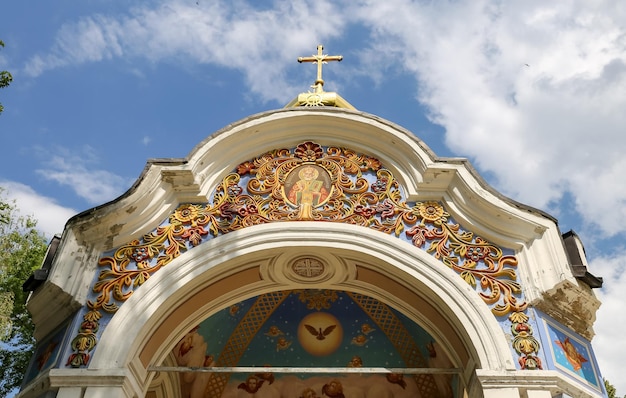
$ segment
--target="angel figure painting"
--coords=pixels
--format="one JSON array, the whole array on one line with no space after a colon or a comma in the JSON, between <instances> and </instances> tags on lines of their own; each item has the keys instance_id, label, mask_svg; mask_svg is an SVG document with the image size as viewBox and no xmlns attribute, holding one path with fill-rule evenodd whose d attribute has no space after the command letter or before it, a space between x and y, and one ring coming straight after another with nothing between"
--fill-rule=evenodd
<instances>
[{"instance_id":1,"label":"angel figure painting","mask_svg":"<svg viewBox=\"0 0 626 398\"><path fill-rule=\"evenodd\" d=\"M540 314L545 317L543 320L547 334L548 343L552 355L550 359L554 362L556 368L577 379L585 382L597 388L601 389L601 380L596 370L596 363L594 358L588 341L571 331L559 325L553 319L548 319L545 315Z\"/></svg>"}]
</instances>

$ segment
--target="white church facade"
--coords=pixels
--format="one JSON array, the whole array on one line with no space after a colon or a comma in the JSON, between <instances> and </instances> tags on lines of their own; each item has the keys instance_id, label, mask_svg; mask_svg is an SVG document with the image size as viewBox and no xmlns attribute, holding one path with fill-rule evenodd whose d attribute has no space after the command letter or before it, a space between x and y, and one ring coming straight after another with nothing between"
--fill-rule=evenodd
<instances>
[{"instance_id":1,"label":"white church facade","mask_svg":"<svg viewBox=\"0 0 626 398\"><path fill-rule=\"evenodd\" d=\"M439 158L411 132L378 117L356 110L336 93L323 92L321 47L316 60L319 70L314 92L302 94L285 108L247 117L222 129L198 144L186 158L151 160L132 188L118 199L73 217L51 245L44 266L26 283L33 291L28 304L36 326L37 348L19 398L99 398L300 397L365 398L373 397L506 398L605 397L602 380L591 344L598 301L592 290L602 282L588 271L582 243L574 233L562 233L553 217L504 197L487 185L465 159Z\"/></svg>"}]
</instances>

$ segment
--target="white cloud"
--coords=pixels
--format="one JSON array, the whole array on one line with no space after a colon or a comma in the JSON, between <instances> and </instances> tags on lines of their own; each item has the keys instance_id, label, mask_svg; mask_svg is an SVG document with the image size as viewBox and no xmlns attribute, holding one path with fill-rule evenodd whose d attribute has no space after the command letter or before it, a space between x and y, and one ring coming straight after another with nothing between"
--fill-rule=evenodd
<instances>
[{"instance_id":1,"label":"white cloud","mask_svg":"<svg viewBox=\"0 0 626 398\"><path fill-rule=\"evenodd\" d=\"M155 62L166 60L212 64L241 70L253 93L261 94L268 100L287 101L298 89L292 88L285 78L285 66L292 64L294 56L326 39L340 35L348 24L366 24L374 38L372 49L379 52L378 59L399 59L403 68L414 75L420 86L419 100L430 109L432 119L446 128L446 142L458 153L472 157L480 170L492 172L500 189L519 200L558 213L558 207L549 208L568 190L574 197L577 209L588 223L596 225L607 235L626 231L626 212L609 212L626 201L626 185L618 183L626 171L626 162L619 160L626 147L626 136L621 132L626 121L626 51L626 17L616 12L606 13L607 6L586 7L572 1L546 5L542 2L526 2L523 7L510 3L497 4L487 1L462 1L451 3L417 3L406 0L393 0L382 2L366 1L343 8L324 1L308 4L284 1L276 2L273 8L256 9L243 2L220 2L200 3L171 1L159 3L154 9L136 8L125 16L92 16L62 27L50 53L32 58L26 69L33 77L50 68L120 57L142 57ZM374 77L382 75L389 63L364 60ZM65 172L51 177L61 182L71 179Z\"/></svg>"},{"instance_id":2,"label":"white cloud","mask_svg":"<svg viewBox=\"0 0 626 398\"><path fill-rule=\"evenodd\" d=\"M25 74L35 77L50 69L119 57L142 57L154 62L175 59L177 63L211 64L241 70L253 93L262 94L261 99L285 102L297 91L285 79L285 66L294 64L295 56L305 50L311 51L319 41L340 35L342 28L341 14L330 1L302 2L277 1L274 8L260 10L239 1L233 3L225 1L206 2L170 1L161 3L153 9L142 7L134 8L128 15L83 17L79 22L64 25L56 37L54 46L49 53L36 55L25 66Z\"/></svg>"},{"instance_id":3,"label":"white cloud","mask_svg":"<svg viewBox=\"0 0 626 398\"><path fill-rule=\"evenodd\" d=\"M593 345L603 377L609 380L616 388L619 396L626 394L626 381L624 377L624 353L626 353L626 340L623 336L626 325L626 318L620 315L624 313L624 292L626 292L626 256L623 248L613 256L608 256L597 258L589 265L593 274L604 276L604 287L597 292L603 304L597 314L597 320L594 327L597 334L593 341Z\"/></svg>"},{"instance_id":4,"label":"white cloud","mask_svg":"<svg viewBox=\"0 0 626 398\"><path fill-rule=\"evenodd\" d=\"M51 156L44 163L45 169L35 170L39 175L46 179L71 188L79 196L94 205L107 202L117 197L130 187L132 182L106 170L90 168L91 165L97 163L97 157L93 149L87 146L80 150L78 154L70 152L63 148L56 148Z\"/></svg>"},{"instance_id":5,"label":"white cloud","mask_svg":"<svg viewBox=\"0 0 626 398\"><path fill-rule=\"evenodd\" d=\"M49 240L57 233L62 233L66 222L77 213L74 209L61 206L53 199L39 194L29 186L17 182L9 181L0 181L0 187L4 188L6 197L10 201L15 200L19 213L25 216L33 216L37 221L37 229L44 233Z\"/></svg>"},{"instance_id":6,"label":"white cloud","mask_svg":"<svg viewBox=\"0 0 626 398\"><path fill-rule=\"evenodd\" d=\"M585 223L608 236L626 232L626 184L621 183L626 167L621 155L626 149L626 111L626 15L609 0L586 4L570 0L551 4L536 0L522 3L467 0L451 2L415 2L407 0L367 1L338 3L327 1L313 2L275 1L271 7L255 8L243 1L192 2L171 0L132 9L129 13L115 16L96 15L62 26L50 52L33 57L25 68L33 77L51 68L121 57L194 64L210 64L241 70L253 94L261 98L285 102L301 89L293 88L286 77L286 68L294 62L294 54L304 54L318 43L341 35L349 25L365 26L373 37L371 48L360 53L372 79L380 80L390 66L388 60L399 60L401 68L414 76L421 90L415 96L428 107L431 119L446 128L446 142L455 152L472 158L479 170L493 174L497 188L516 199L559 215L558 203L569 192ZM65 173L53 176L60 182L71 179Z\"/></svg>"},{"instance_id":7,"label":"white cloud","mask_svg":"<svg viewBox=\"0 0 626 398\"><path fill-rule=\"evenodd\" d=\"M605 235L626 232L626 184L621 183L626 172L626 162L622 160L626 145L626 137L623 133L626 117L626 16L613 7L611 1L595 2L593 6L572 1L553 3L525 2L522 6L512 2L462 1L450 3L416 3L403 0L392 0L384 2L370 1L356 11L372 30L376 49L386 55L402 61L402 67L414 75L421 87L418 97L431 110L431 118L445 127L447 144L458 153L470 156L481 170L493 173L499 189L525 203L558 212L558 207L548 208L568 191L573 195L578 210L587 223L596 225Z\"/></svg>"}]
</instances>

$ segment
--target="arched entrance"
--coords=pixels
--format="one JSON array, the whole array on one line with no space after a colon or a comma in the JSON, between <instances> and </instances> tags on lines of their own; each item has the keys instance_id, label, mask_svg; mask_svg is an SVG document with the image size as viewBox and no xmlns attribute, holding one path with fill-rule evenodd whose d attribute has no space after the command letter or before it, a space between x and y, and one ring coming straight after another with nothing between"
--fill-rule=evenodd
<instances>
[{"instance_id":1,"label":"arched entrance","mask_svg":"<svg viewBox=\"0 0 626 398\"><path fill-rule=\"evenodd\" d=\"M322 231L316 222L300 222L285 229L276 224L255 226L206 243L207 247L181 256L151 278L120 309L103 334L89 369L109 367L115 364L128 367L142 396L170 396L162 391L192 391L194 384L208 396L237 396L262 384L267 391L287 391L291 394L301 387L300 395L309 387L320 396L325 385L336 379L347 390L366 385L366 379L378 388L383 396L481 396L473 372L475 368L504 369L513 367L511 354L489 309L456 274L424 252L394 238L351 225L329 224ZM187 373L187 382L172 366L198 366L197 359L189 363L190 356L201 355L204 366L234 367L269 366L287 368L284 374L274 373L274 380L296 377L291 390L268 383L260 374L249 369L234 369L229 373ZM329 368L354 367L361 359L362 375L329 371L303 377L303 368ZM369 368L406 369L406 372L377 373ZM124 339L119 327L126 324ZM156 375L156 370L174 375ZM393 359L379 360L385 354ZM361 383L350 382L358 376ZM333 340L342 330L342 338ZM422 368L435 368L430 373Z\"/></svg>"}]
</instances>

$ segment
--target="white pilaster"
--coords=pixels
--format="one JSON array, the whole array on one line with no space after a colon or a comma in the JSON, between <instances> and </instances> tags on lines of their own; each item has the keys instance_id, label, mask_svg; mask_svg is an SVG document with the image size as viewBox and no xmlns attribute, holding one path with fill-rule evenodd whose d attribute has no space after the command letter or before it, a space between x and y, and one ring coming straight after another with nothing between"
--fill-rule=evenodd
<instances>
[{"instance_id":1,"label":"white pilaster","mask_svg":"<svg viewBox=\"0 0 626 398\"><path fill-rule=\"evenodd\" d=\"M518 389L509 387L510 388L504 388L484 389L484 398L520 398L520 394Z\"/></svg>"},{"instance_id":2,"label":"white pilaster","mask_svg":"<svg viewBox=\"0 0 626 398\"><path fill-rule=\"evenodd\" d=\"M82 398L83 396L83 392L81 387L64 387L59 389L56 398Z\"/></svg>"},{"instance_id":3,"label":"white pilaster","mask_svg":"<svg viewBox=\"0 0 626 398\"><path fill-rule=\"evenodd\" d=\"M84 398L131 398L136 397L132 393L120 386L101 386L97 387L88 387L85 392Z\"/></svg>"},{"instance_id":4,"label":"white pilaster","mask_svg":"<svg viewBox=\"0 0 626 398\"><path fill-rule=\"evenodd\" d=\"M527 398L552 398L552 395L550 391L547 390L543 391L531 390L527 392Z\"/></svg>"}]
</instances>

